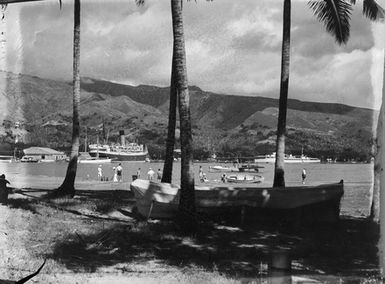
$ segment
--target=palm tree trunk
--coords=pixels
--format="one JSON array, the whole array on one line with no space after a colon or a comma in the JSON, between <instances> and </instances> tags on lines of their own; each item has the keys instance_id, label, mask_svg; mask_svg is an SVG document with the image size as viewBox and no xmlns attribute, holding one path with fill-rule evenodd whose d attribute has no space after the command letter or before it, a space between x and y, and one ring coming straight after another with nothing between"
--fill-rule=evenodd
<instances>
[{"instance_id":1,"label":"palm tree trunk","mask_svg":"<svg viewBox=\"0 0 385 284\"><path fill-rule=\"evenodd\" d=\"M379 209L380 231L380 238L378 246L379 254L379 259L381 275L383 278L385 275L385 251L384 253L385 245L385 174L384 170L385 156L385 152L383 149L384 145L385 125L384 121L385 117L385 70L385 60L384 61L383 88L382 89L382 103L380 111L379 120L378 132L377 132L379 152L378 157L379 155L379 174ZM384 60L385 56L384 54Z\"/></svg>"},{"instance_id":2,"label":"palm tree trunk","mask_svg":"<svg viewBox=\"0 0 385 284\"><path fill-rule=\"evenodd\" d=\"M191 120L189 100L186 60L183 23L182 4L182 0L171 0L172 19L173 24L175 67L175 85L179 100L180 131L181 149L181 191L179 205L179 219L182 230L186 232L190 232L195 231L196 227L195 200L194 175L193 170L192 143Z\"/></svg>"},{"instance_id":3,"label":"palm tree trunk","mask_svg":"<svg viewBox=\"0 0 385 284\"><path fill-rule=\"evenodd\" d=\"M177 99L177 95L175 85L175 70L174 72L175 66L175 51L173 51L172 64L171 80L170 91L169 117L168 124L168 133L166 145L166 152L165 161L164 165L162 178L161 182L172 183L172 176L174 152L175 138L176 119Z\"/></svg>"},{"instance_id":4,"label":"palm tree trunk","mask_svg":"<svg viewBox=\"0 0 385 284\"><path fill-rule=\"evenodd\" d=\"M374 222L379 222L379 198L381 171L382 167L381 166L381 159L382 153L383 137L384 133L382 131L382 123L383 119L382 116L384 104L381 105L380 113L378 118L376 135L377 137L375 145L376 145L376 149L374 161L374 177L372 189L370 193L370 200L371 206L370 211L370 215L369 219Z\"/></svg>"},{"instance_id":5,"label":"palm tree trunk","mask_svg":"<svg viewBox=\"0 0 385 284\"><path fill-rule=\"evenodd\" d=\"M290 54L290 36L291 14L291 0L284 0L283 23L283 40L282 44L281 67L280 97L279 100L279 110L277 130L276 151L276 156L275 169L274 180L273 187L285 187L284 170L285 140L286 130L287 103L288 97L289 76Z\"/></svg>"},{"instance_id":6,"label":"palm tree trunk","mask_svg":"<svg viewBox=\"0 0 385 284\"><path fill-rule=\"evenodd\" d=\"M80 0L75 0L74 5L74 27L73 60L73 119L72 142L71 152L70 159L65 178L61 186L58 188L57 193L61 195L69 195L73 196L75 193L75 188L74 186L77 169L77 165L79 149L80 126L79 119L80 91Z\"/></svg>"}]
</instances>

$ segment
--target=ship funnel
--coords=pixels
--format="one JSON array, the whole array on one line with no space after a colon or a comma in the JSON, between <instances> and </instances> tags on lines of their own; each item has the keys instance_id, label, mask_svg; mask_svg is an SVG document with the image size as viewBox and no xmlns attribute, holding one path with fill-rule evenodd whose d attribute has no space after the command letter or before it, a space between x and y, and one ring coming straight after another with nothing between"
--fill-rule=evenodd
<instances>
[{"instance_id":1,"label":"ship funnel","mask_svg":"<svg viewBox=\"0 0 385 284\"><path fill-rule=\"evenodd\" d=\"M120 130L119 133L121 141L121 146L125 146L125 141L124 130Z\"/></svg>"}]
</instances>

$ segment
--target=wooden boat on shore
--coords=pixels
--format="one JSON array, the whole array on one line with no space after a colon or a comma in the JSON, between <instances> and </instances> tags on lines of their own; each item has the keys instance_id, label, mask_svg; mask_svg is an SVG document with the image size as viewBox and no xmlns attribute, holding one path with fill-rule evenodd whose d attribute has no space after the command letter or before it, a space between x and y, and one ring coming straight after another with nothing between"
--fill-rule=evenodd
<instances>
[{"instance_id":1,"label":"wooden boat on shore","mask_svg":"<svg viewBox=\"0 0 385 284\"><path fill-rule=\"evenodd\" d=\"M235 174L234 175L230 175L226 177L226 181L230 183L249 183L247 184L255 183L259 183L263 181L264 180L263 176L257 175L236 174Z\"/></svg>"},{"instance_id":2,"label":"wooden boat on shore","mask_svg":"<svg viewBox=\"0 0 385 284\"><path fill-rule=\"evenodd\" d=\"M315 186L303 186L280 188L252 187L196 186L195 190L196 206L198 213L222 214L225 210L234 210L234 208L248 208L261 210L271 214L278 211L287 216L287 211L295 212L306 211L303 215L315 214L320 215L321 213L325 221L335 221L339 219L340 201L344 193L342 179L340 183L326 184ZM130 184L130 189L134 194L139 214L145 217L158 219L175 217L178 211L179 197L179 186L173 184L153 182L147 180L137 179ZM317 216L316 220L321 220Z\"/></svg>"}]
</instances>

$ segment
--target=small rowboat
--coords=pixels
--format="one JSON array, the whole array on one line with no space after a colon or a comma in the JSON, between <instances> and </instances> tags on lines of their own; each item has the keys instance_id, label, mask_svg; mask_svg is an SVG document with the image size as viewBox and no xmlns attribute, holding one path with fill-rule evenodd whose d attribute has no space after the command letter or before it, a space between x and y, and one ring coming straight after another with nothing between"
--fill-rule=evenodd
<instances>
[{"instance_id":1,"label":"small rowboat","mask_svg":"<svg viewBox=\"0 0 385 284\"><path fill-rule=\"evenodd\" d=\"M264 179L264 177L259 175L252 175L238 174L236 175L231 175L226 178L227 182L232 183L259 183L263 181Z\"/></svg>"}]
</instances>

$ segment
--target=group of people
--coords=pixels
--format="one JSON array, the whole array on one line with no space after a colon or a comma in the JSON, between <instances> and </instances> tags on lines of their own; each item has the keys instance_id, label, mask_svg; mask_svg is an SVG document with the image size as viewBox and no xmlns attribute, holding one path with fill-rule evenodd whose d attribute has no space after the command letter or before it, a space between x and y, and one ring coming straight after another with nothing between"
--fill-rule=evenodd
<instances>
[{"instance_id":1,"label":"group of people","mask_svg":"<svg viewBox=\"0 0 385 284\"><path fill-rule=\"evenodd\" d=\"M113 173L112 180L114 182L121 182L123 181L122 176L123 169L121 163L118 163L120 164L116 167L113 167L112 169ZM99 165L97 171L98 180L103 181L108 181L108 177L107 179L103 174L103 170L102 165Z\"/></svg>"},{"instance_id":2,"label":"group of people","mask_svg":"<svg viewBox=\"0 0 385 284\"><path fill-rule=\"evenodd\" d=\"M123 169L121 165L121 162L117 167L113 167L113 174L112 181L115 182L122 182L122 173ZM162 173L161 169L158 169L156 173L152 168L149 168L149 172L148 170L147 175L148 180L156 180L160 181L162 178ZM208 182L206 175L203 171L203 169L201 165L199 168L199 178L200 182ZM103 172L102 165L99 165L98 170L98 180L103 181L107 179L103 176ZM305 167L304 169L303 167L301 176L302 178L302 183L305 184L306 177L307 173ZM141 176L141 168L138 168L138 169L136 173L136 178L140 178ZM227 178L226 174L224 174L220 177L222 182L226 182Z\"/></svg>"},{"instance_id":3,"label":"group of people","mask_svg":"<svg viewBox=\"0 0 385 284\"><path fill-rule=\"evenodd\" d=\"M149 170L147 174L148 180L154 180L156 179L160 181L162 178L162 173L161 169L157 169L159 170L156 172L151 168L149 168Z\"/></svg>"},{"instance_id":4,"label":"group of people","mask_svg":"<svg viewBox=\"0 0 385 284\"><path fill-rule=\"evenodd\" d=\"M113 174L111 180L114 182L122 182L123 180L122 175L123 169L121 163L116 167L112 167ZM161 169L158 169L156 173L152 168L149 168L149 170L147 173L148 180L156 180L156 179L160 181L162 178L162 173ZM97 179L100 181L108 181L108 177L104 176L103 174L103 170L102 165L99 165L97 169ZM135 179L136 178L140 178L141 176L141 168L138 168Z\"/></svg>"}]
</instances>

